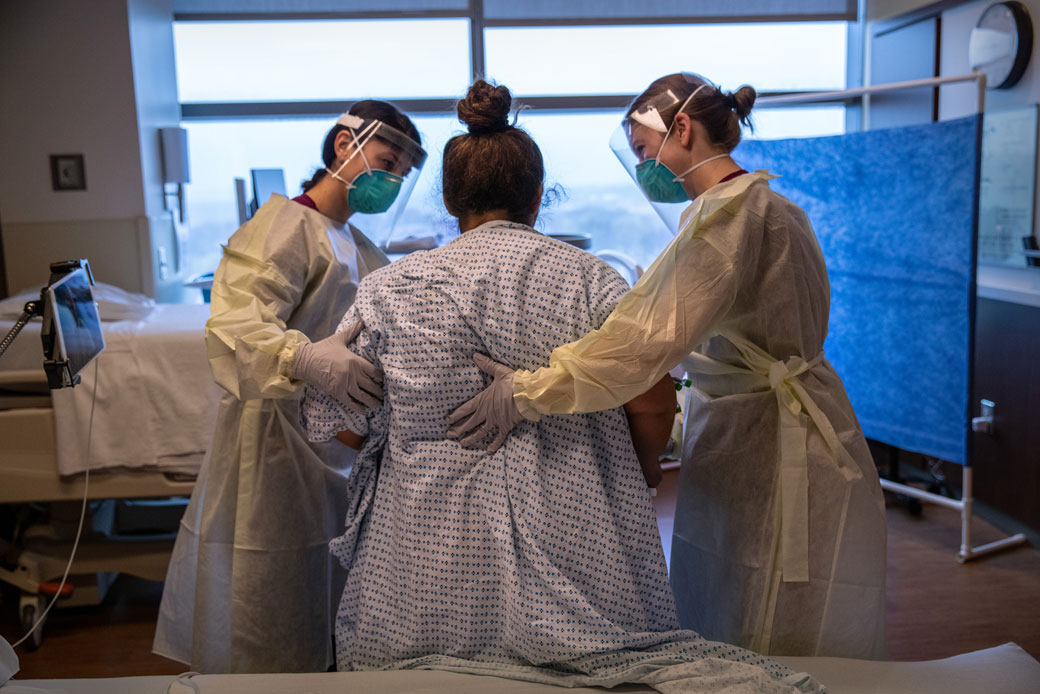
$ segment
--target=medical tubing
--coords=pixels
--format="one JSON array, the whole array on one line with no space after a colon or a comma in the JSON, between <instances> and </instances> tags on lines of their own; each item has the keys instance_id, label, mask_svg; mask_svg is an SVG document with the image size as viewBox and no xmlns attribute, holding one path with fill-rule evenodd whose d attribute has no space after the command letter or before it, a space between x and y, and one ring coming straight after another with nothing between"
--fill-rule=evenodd
<instances>
[{"instance_id":1,"label":"medical tubing","mask_svg":"<svg viewBox=\"0 0 1040 694\"><path fill-rule=\"evenodd\" d=\"M42 623L49 612L61 595L75 557L82 532L88 500L89 478L89 467L85 470L83 499L77 532L67 565L56 593L46 608L23 637L13 644L11 648L16 648L31 636ZM94 361L94 378L88 427L86 458L89 464L89 459L91 445L94 408L96 402L98 359Z\"/></svg>"}]
</instances>

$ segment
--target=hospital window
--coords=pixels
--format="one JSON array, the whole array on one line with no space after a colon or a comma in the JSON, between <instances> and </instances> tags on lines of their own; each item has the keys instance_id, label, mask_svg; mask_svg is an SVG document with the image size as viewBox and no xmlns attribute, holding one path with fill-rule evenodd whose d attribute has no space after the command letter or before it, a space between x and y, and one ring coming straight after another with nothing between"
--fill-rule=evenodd
<instances>
[{"instance_id":1,"label":"hospital window","mask_svg":"<svg viewBox=\"0 0 1040 694\"><path fill-rule=\"evenodd\" d=\"M238 226L233 178L248 178L251 168L282 168L289 196L294 195L320 164L321 140L345 102L371 97L396 101L415 121L430 156L394 235L435 235L442 244L458 233L440 200L440 156L446 140L463 129L450 108L472 79L470 21L464 18L419 19L184 21L175 22L178 80L184 127L188 130L192 177L187 192L190 231L189 264L194 272L213 271L220 257L220 246ZM547 184L563 192L558 201L541 212L538 227L546 232L591 235L593 251L613 251L646 268L672 236L608 149L607 141L622 116L623 104L656 77L682 66L704 73L729 91L749 80L761 93L846 88L847 25L843 22L559 27L492 27L483 29L485 75L510 87L516 100L534 107L519 114L519 122L537 141L546 160ZM845 131L845 105L756 110L754 137L773 138L837 134ZM367 56L358 70L357 55Z\"/></svg>"}]
</instances>

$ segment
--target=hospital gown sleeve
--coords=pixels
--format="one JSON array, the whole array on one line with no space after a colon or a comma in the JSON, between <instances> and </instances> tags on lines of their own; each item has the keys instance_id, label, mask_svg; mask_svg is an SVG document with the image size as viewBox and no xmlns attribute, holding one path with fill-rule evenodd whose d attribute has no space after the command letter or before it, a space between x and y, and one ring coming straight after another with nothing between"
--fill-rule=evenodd
<instances>
[{"instance_id":1,"label":"hospital gown sleeve","mask_svg":"<svg viewBox=\"0 0 1040 694\"><path fill-rule=\"evenodd\" d=\"M599 327L606 321L621 299L630 289L629 285L614 268L604 261L594 256L590 256L591 267L586 272L587 299L590 312L590 318L592 326Z\"/></svg>"},{"instance_id":2,"label":"hospital gown sleeve","mask_svg":"<svg viewBox=\"0 0 1040 694\"><path fill-rule=\"evenodd\" d=\"M223 248L223 257L214 278L211 302L211 316L206 325L207 354L216 383L239 399L292 397L301 390L304 382L291 379L291 366L299 344L310 341L302 332L287 328L287 322L302 300L307 287L307 272L312 259L308 257L307 248L291 231L265 226L259 214L237 233Z\"/></svg>"},{"instance_id":3,"label":"hospital gown sleeve","mask_svg":"<svg viewBox=\"0 0 1040 694\"><path fill-rule=\"evenodd\" d=\"M363 438L368 435L368 420L371 410L363 414L357 412L341 403L335 398L320 389L308 384L305 388L299 411L300 424L311 442L323 442L332 439L341 431L348 430ZM349 349L373 363L378 364L378 357L371 332L366 325L354 342L349 345ZM360 318L357 308L353 306L345 315L335 332L340 333L354 325Z\"/></svg>"},{"instance_id":4,"label":"hospital gown sleeve","mask_svg":"<svg viewBox=\"0 0 1040 694\"><path fill-rule=\"evenodd\" d=\"M694 217L616 307L602 326L575 342L556 348L551 354L549 367L532 372L519 370L514 376L514 401L524 418L536 420L543 414L594 412L620 406L643 393L708 337L733 304L740 273L736 265L741 254L741 216L723 207L704 219L704 215Z\"/></svg>"}]
</instances>

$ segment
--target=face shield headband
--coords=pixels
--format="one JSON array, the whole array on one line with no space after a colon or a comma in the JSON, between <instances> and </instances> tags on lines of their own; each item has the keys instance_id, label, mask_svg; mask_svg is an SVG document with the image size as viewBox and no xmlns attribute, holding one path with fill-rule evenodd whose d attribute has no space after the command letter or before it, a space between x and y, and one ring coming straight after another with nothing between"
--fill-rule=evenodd
<instances>
[{"instance_id":1,"label":"face shield headband","mask_svg":"<svg viewBox=\"0 0 1040 694\"><path fill-rule=\"evenodd\" d=\"M341 116L336 123L347 128L353 138L355 149L335 171L326 167L326 171L334 178L344 184L348 191L347 205L353 211L368 214L377 214L387 211L397 198L405 178L412 169L420 170L427 155L415 141L394 128L378 120L365 121L359 117L348 113ZM400 151L406 163L404 176L384 170L372 167L364 151L365 147L375 136ZM341 172L359 153L366 168L350 181L340 176Z\"/></svg>"},{"instance_id":2,"label":"face shield headband","mask_svg":"<svg viewBox=\"0 0 1040 694\"><path fill-rule=\"evenodd\" d=\"M623 118L610 139L610 149L646 198L671 233L676 233L682 211L690 202L690 197L681 183L697 166L708 162L700 162L677 175L661 162L662 153L674 125L674 115L684 111L703 87L715 87L710 81L692 73L682 73L691 88L691 94L685 98L679 98L674 91L668 90L653 97ZM632 148L632 137L636 124L663 136L658 150L654 156L642 161Z\"/></svg>"}]
</instances>

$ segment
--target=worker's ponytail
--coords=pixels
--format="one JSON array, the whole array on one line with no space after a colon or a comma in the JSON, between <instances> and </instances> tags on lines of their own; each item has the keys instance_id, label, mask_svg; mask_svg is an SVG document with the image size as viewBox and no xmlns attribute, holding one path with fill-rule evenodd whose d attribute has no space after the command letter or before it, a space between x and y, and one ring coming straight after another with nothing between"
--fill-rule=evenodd
<instances>
[{"instance_id":1,"label":"worker's ponytail","mask_svg":"<svg viewBox=\"0 0 1040 694\"><path fill-rule=\"evenodd\" d=\"M755 89L745 84L735 92L731 92L729 96L732 101L732 109L737 116L741 124L753 130L753 127L750 120L750 113L757 97L757 93Z\"/></svg>"}]
</instances>

